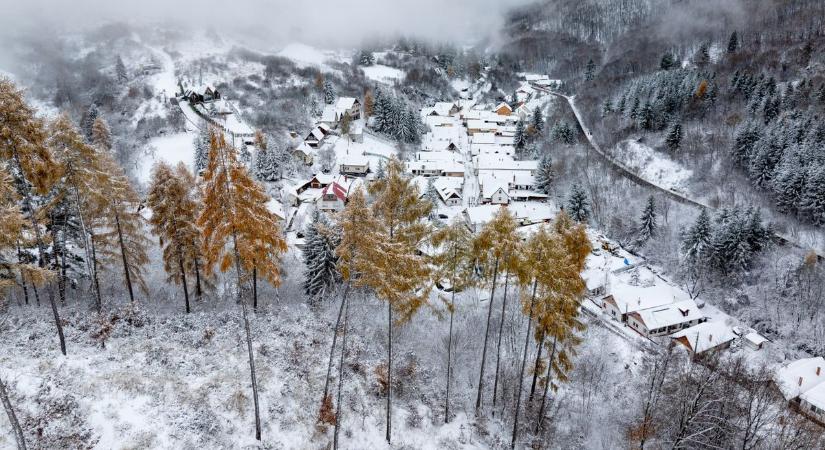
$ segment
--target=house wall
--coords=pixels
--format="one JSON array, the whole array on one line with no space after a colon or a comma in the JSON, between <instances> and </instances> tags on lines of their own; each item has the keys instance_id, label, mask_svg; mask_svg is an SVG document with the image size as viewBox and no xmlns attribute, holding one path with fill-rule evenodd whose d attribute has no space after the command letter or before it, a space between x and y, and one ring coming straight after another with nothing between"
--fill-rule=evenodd
<instances>
[{"instance_id":1,"label":"house wall","mask_svg":"<svg viewBox=\"0 0 825 450\"><path fill-rule=\"evenodd\" d=\"M510 199L509 200L509 196L500 190L497 190L491 197L491 203L494 204L508 204Z\"/></svg>"},{"instance_id":2,"label":"house wall","mask_svg":"<svg viewBox=\"0 0 825 450\"><path fill-rule=\"evenodd\" d=\"M799 402L798 407L799 411L805 415L813 419L817 422L821 424L825 423L825 407L812 405L812 404L803 399L799 398Z\"/></svg>"},{"instance_id":3,"label":"house wall","mask_svg":"<svg viewBox=\"0 0 825 450\"><path fill-rule=\"evenodd\" d=\"M337 197L333 200L327 200L322 197L318 202L318 208L323 211L340 211L344 209L344 203L339 199Z\"/></svg>"}]
</instances>

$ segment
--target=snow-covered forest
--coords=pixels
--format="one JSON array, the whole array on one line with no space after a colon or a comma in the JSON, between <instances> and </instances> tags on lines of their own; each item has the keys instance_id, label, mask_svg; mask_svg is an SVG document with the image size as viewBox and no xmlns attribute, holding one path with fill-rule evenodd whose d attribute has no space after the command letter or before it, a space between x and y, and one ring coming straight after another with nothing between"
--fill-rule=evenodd
<instances>
[{"instance_id":1,"label":"snow-covered forest","mask_svg":"<svg viewBox=\"0 0 825 450\"><path fill-rule=\"evenodd\" d=\"M226 4L186 1L178 7L151 0L140 6L81 0L84 14L52 0L37 0L0 8L0 261L0 449L176 449L203 448L319 449L825 449L825 7L815 0L595 0L417 1L301 4L278 0L272 6L241 0L218 19Z\"/></svg>"}]
</instances>

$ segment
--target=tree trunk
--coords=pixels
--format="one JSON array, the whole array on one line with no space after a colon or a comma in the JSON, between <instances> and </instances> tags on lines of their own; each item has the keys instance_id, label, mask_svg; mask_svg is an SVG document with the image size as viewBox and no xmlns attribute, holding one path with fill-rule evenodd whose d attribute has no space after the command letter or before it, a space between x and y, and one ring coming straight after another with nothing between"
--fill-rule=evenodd
<instances>
[{"instance_id":1,"label":"tree trunk","mask_svg":"<svg viewBox=\"0 0 825 450\"><path fill-rule=\"evenodd\" d=\"M252 280L253 302L253 311L257 312L258 297L257 294L257 267L253 265Z\"/></svg>"},{"instance_id":2,"label":"tree trunk","mask_svg":"<svg viewBox=\"0 0 825 450\"><path fill-rule=\"evenodd\" d=\"M197 256L194 259L194 265L196 280L196 299L200 302L202 295L202 290L200 272L199 264L199 260Z\"/></svg>"},{"instance_id":3,"label":"tree trunk","mask_svg":"<svg viewBox=\"0 0 825 450\"><path fill-rule=\"evenodd\" d=\"M261 439L261 426L259 404L258 389L255 366L252 342L250 327L247 311L247 307L245 302L241 301L245 332L248 351L249 364L250 368L253 393L253 397L255 416L255 437L259 442Z\"/></svg>"},{"instance_id":4,"label":"tree trunk","mask_svg":"<svg viewBox=\"0 0 825 450\"><path fill-rule=\"evenodd\" d=\"M62 324L54 297L53 287L47 287L49 301L51 306L52 311L58 333L60 347L61 351L64 357L67 353L64 332L62 326Z\"/></svg>"},{"instance_id":5,"label":"tree trunk","mask_svg":"<svg viewBox=\"0 0 825 450\"><path fill-rule=\"evenodd\" d=\"M53 263L57 270L58 280L58 290L61 306L65 306L65 289L66 285L65 270L65 264L61 263L57 255L57 249L60 248L60 253L61 255L65 254L65 242L63 242L58 247L58 237L56 229L57 228L54 224L53 215L52 220L53 225L51 231L54 255L55 257ZM65 257L61 260L65 263Z\"/></svg>"},{"instance_id":6,"label":"tree trunk","mask_svg":"<svg viewBox=\"0 0 825 450\"><path fill-rule=\"evenodd\" d=\"M0 378L0 399L8 416L10 424L13 430L18 450L26 450L27 448L23 431L14 411L5 385Z\"/></svg>"},{"instance_id":7,"label":"tree trunk","mask_svg":"<svg viewBox=\"0 0 825 450\"><path fill-rule=\"evenodd\" d=\"M450 390L450 384L452 368L451 364L453 325L455 303L455 285L453 282L451 298L450 317L448 340L448 347L447 376L445 402L445 424L449 422L449 412Z\"/></svg>"},{"instance_id":8,"label":"tree trunk","mask_svg":"<svg viewBox=\"0 0 825 450\"><path fill-rule=\"evenodd\" d=\"M98 313L102 313L102 298L100 294L100 290L98 272L98 264L96 256L96 248L94 242L94 235L90 235L90 242L92 261L91 265L92 267L93 284L96 294L96 308Z\"/></svg>"},{"instance_id":9,"label":"tree trunk","mask_svg":"<svg viewBox=\"0 0 825 450\"><path fill-rule=\"evenodd\" d=\"M391 409L392 387L392 307L391 303L388 300L388 354L387 377L387 390L386 413L387 422L386 427L386 439L388 443L391 443Z\"/></svg>"},{"instance_id":10,"label":"tree trunk","mask_svg":"<svg viewBox=\"0 0 825 450\"><path fill-rule=\"evenodd\" d=\"M40 307L40 302L39 293L36 285L33 281L32 283L32 288L37 306Z\"/></svg>"},{"instance_id":11,"label":"tree trunk","mask_svg":"<svg viewBox=\"0 0 825 450\"><path fill-rule=\"evenodd\" d=\"M344 301L347 303L344 314L343 336L341 354L339 364L339 375L337 396L334 435L334 444L333 449L338 450L339 435L339 431L341 424L341 417L342 403L341 399L344 374L344 359L346 350L348 319L348 302Z\"/></svg>"},{"instance_id":12,"label":"tree trunk","mask_svg":"<svg viewBox=\"0 0 825 450\"><path fill-rule=\"evenodd\" d=\"M186 314L190 314L190 304L186 276L183 262L183 258L179 246L178 247L178 252L179 268L181 275L181 281L183 286L183 290L185 299L185 310Z\"/></svg>"},{"instance_id":13,"label":"tree trunk","mask_svg":"<svg viewBox=\"0 0 825 450\"><path fill-rule=\"evenodd\" d=\"M122 231L119 220L119 215L116 211L114 215L116 224L116 228L118 235L119 245L121 250L122 262L124 267L125 281L127 286L130 299L130 302L134 303L134 296L129 267L128 264L126 247L123 238Z\"/></svg>"},{"instance_id":14,"label":"tree trunk","mask_svg":"<svg viewBox=\"0 0 825 450\"><path fill-rule=\"evenodd\" d=\"M83 232L84 242L84 250L86 254L86 264L89 275L94 281L93 286L95 290L95 308L99 314L102 310L102 301L100 289L97 280L97 271L95 250L94 245L93 232L87 228L81 212L80 199L77 189L74 190L75 200L75 207L77 208L78 216Z\"/></svg>"},{"instance_id":15,"label":"tree trunk","mask_svg":"<svg viewBox=\"0 0 825 450\"><path fill-rule=\"evenodd\" d=\"M510 271L508 270L505 277L505 283L503 299L500 322L498 334L496 361L496 365L494 379L493 406L493 415L495 415L495 409L497 397L497 390L500 368L500 353L503 331L503 327L506 311L506 304Z\"/></svg>"},{"instance_id":16,"label":"tree trunk","mask_svg":"<svg viewBox=\"0 0 825 450\"><path fill-rule=\"evenodd\" d=\"M548 364L547 373L547 377L541 404L536 424L535 433L539 433L538 432L542 424L545 408L546 402L548 395L549 387L551 383L553 360L555 356L557 340L556 337L554 337Z\"/></svg>"},{"instance_id":17,"label":"tree trunk","mask_svg":"<svg viewBox=\"0 0 825 450\"><path fill-rule=\"evenodd\" d=\"M514 415L514 421L511 445L511 450L515 448L518 432L518 428L520 408L525 367L526 367L527 352L529 347L533 314L533 310L536 298L537 280L534 279L528 318L528 326L525 338L525 343L523 348L523 352L519 380L519 385L517 393L517 400Z\"/></svg>"},{"instance_id":18,"label":"tree trunk","mask_svg":"<svg viewBox=\"0 0 825 450\"><path fill-rule=\"evenodd\" d=\"M322 405L329 393L328 391L335 349L338 333L345 305L347 301L347 297L350 289L350 283L347 282L342 298L333 332L333 337L325 383L324 394L322 401Z\"/></svg>"},{"instance_id":19,"label":"tree trunk","mask_svg":"<svg viewBox=\"0 0 825 450\"><path fill-rule=\"evenodd\" d=\"M476 417L479 414L482 402L483 380L486 358L488 340L491 317L498 270L498 257L495 260L491 290L488 308L488 313L485 331L481 365L479 379L475 411Z\"/></svg>"},{"instance_id":20,"label":"tree trunk","mask_svg":"<svg viewBox=\"0 0 825 450\"><path fill-rule=\"evenodd\" d=\"M538 346L537 353L534 366L534 371L530 393L529 397L529 401L532 402L534 397L535 388L536 388L540 360L543 349L544 337L543 332L539 337L538 341Z\"/></svg>"},{"instance_id":21,"label":"tree trunk","mask_svg":"<svg viewBox=\"0 0 825 450\"><path fill-rule=\"evenodd\" d=\"M23 291L25 303L27 306L29 303L29 296L27 284L25 276L25 271L21 269L20 273L21 277L21 286ZM18 263L23 264L24 262L22 258L22 252L18 239L17 244Z\"/></svg>"}]
</instances>

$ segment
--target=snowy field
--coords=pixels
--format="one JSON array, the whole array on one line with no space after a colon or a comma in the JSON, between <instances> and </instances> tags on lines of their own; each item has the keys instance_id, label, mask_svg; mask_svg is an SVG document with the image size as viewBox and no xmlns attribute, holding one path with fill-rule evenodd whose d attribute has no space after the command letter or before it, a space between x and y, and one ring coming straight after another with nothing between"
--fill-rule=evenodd
<instances>
[{"instance_id":1,"label":"snowy field","mask_svg":"<svg viewBox=\"0 0 825 450\"><path fill-rule=\"evenodd\" d=\"M399 69L387 66L377 64L372 66L362 67L362 68L367 78L376 81L389 84L393 84L394 82L403 80L405 76L405 72Z\"/></svg>"},{"instance_id":2,"label":"snowy field","mask_svg":"<svg viewBox=\"0 0 825 450\"><path fill-rule=\"evenodd\" d=\"M150 140L146 147L146 153L141 159L140 166L137 171L138 180L147 185L151 178L152 168L157 161L165 161L171 165L175 165L179 162L185 162L191 171L194 163L194 135L186 132L182 132L154 138Z\"/></svg>"},{"instance_id":3,"label":"snowy field","mask_svg":"<svg viewBox=\"0 0 825 450\"><path fill-rule=\"evenodd\" d=\"M628 140L619 144L616 149L615 154L619 160L632 169L644 179L663 187L679 191L685 191L688 183L693 174L691 170L687 169L664 154L655 150L647 145L634 140Z\"/></svg>"}]
</instances>

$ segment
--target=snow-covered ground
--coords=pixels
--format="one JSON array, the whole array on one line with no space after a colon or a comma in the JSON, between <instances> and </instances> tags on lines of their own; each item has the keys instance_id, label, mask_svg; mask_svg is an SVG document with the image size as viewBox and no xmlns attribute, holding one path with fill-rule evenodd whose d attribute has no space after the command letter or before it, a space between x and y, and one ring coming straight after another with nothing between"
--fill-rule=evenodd
<instances>
[{"instance_id":1,"label":"snow-covered ground","mask_svg":"<svg viewBox=\"0 0 825 450\"><path fill-rule=\"evenodd\" d=\"M362 68L367 78L380 82L391 84L397 81L403 80L405 76L405 72L399 69L379 64L376 64L371 66L363 67Z\"/></svg>"},{"instance_id":2,"label":"snow-covered ground","mask_svg":"<svg viewBox=\"0 0 825 450\"><path fill-rule=\"evenodd\" d=\"M327 71L331 70L327 63L331 61L340 62L344 62L348 60L347 56L340 52L331 51L319 49L302 43L294 42L287 45L276 54L279 56L284 57L293 61L300 67L315 66Z\"/></svg>"},{"instance_id":3,"label":"snow-covered ground","mask_svg":"<svg viewBox=\"0 0 825 450\"><path fill-rule=\"evenodd\" d=\"M619 144L615 151L615 156L627 166L634 170L641 177L657 185L674 190L686 192L687 184L693 174L691 170L687 169L661 152L655 150L646 144L633 140L628 140Z\"/></svg>"},{"instance_id":4,"label":"snow-covered ground","mask_svg":"<svg viewBox=\"0 0 825 450\"><path fill-rule=\"evenodd\" d=\"M194 162L194 143L195 133L182 132L154 138L146 145L147 152L141 160L140 166L137 171L138 180L144 184L148 183L151 178L152 168L157 161L165 161L171 165L175 165L179 162L183 162L192 170Z\"/></svg>"}]
</instances>

